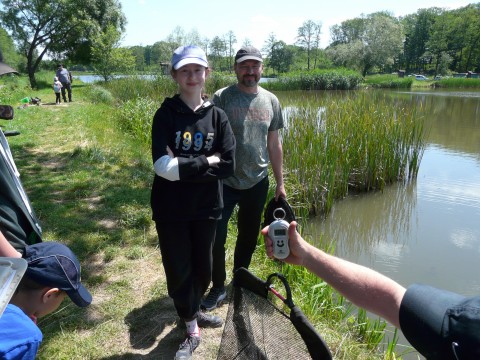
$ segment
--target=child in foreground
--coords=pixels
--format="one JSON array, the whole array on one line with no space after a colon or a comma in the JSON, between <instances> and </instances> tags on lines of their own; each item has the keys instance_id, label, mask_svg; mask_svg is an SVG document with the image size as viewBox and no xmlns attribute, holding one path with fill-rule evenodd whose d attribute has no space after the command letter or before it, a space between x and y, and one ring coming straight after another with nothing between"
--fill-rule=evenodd
<instances>
[{"instance_id":1,"label":"child in foreground","mask_svg":"<svg viewBox=\"0 0 480 360\"><path fill-rule=\"evenodd\" d=\"M0 319L0 359L4 360L19 359L26 360L35 359L39 347L43 338L42 332L36 324L36 320L54 311L60 306L67 294L78 307L86 307L91 303L92 297L90 293L80 282L80 263L72 251L65 245L55 242L43 242L27 246L22 256L26 259L28 265L27 269L15 292Z\"/></svg>"}]
</instances>

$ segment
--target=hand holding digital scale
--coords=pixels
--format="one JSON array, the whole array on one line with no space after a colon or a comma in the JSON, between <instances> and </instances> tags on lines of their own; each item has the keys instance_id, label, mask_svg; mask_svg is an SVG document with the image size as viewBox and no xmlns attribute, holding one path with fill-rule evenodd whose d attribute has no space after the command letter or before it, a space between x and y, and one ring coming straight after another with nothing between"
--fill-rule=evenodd
<instances>
[{"instance_id":1,"label":"hand holding digital scale","mask_svg":"<svg viewBox=\"0 0 480 360\"><path fill-rule=\"evenodd\" d=\"M275 219L269 226L268 233L269 237L272 239L273 245L273 254L275 258L280 259L285 259L289 254L288 231L289 223L284 220L286 214L284 208L278 208L273 211L273 215Z\"/></svg>"}]
</instances>

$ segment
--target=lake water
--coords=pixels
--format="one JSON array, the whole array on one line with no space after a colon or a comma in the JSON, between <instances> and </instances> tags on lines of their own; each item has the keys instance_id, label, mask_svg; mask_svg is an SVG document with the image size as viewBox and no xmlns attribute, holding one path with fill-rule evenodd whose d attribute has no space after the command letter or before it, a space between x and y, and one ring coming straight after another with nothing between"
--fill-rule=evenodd
<instances>
[{"instance_id":1,"label":"lake water","mask_svg":"<svg viewBox=\"0 0 480 360\"><path fill-rule=\"evenodd\" d=\"M422 90L418 91L391 91L391 96L403 102L408 106L423 106L426 111L425 123L430 130L427 137L427 146L421 162L417 179L408 185L398 184L386 187L383 191L352 196L336 202L329 216L312 219L306 231L311 234L322 233L336 242L336 255L372 268L394 279L406 287L415 282L428 284L466 295L480 294L479 266L480 262L480 91L468 91ZM403 357L407 359L418 359L416 352ZM400 347L408 342L401 336Z\"/></svg>"},{"instance_id":2,"label":"lake water","mask_svg":"<svg viewBox=\"0 0 480 360\"><path fill-rule=\"evenodd\" d=\"M73 79L78 79L83 82L86 83L92 83L98 81L103 81L103 77L102 77L98 75L94 75L88 74L90 75L73 75ZM138 75L141 77L147 79L154 79L156 75ZM266 78L262 78L259 82L264 82L274 80L276 79ZM115 78L120 78L128 76L129 75L116 75Z\"/></svg>"},{"instance_id":3,"label":"lake water","mask_svg":"<svg viewBox=\"0 0 480 360\"><path fill-rule=\"evenodd\" d=\"M104 80L102 76L96 75L89 74L85 75L73 75L73 79L78 79L83 82L86 83L93 83L97 81L102 81ZM156 75L138 75L138 77L151 80L155 78ZM115 75L114 78L117 78L115 79L131 76L129 75Z\"/></svg>"}]
</instances>

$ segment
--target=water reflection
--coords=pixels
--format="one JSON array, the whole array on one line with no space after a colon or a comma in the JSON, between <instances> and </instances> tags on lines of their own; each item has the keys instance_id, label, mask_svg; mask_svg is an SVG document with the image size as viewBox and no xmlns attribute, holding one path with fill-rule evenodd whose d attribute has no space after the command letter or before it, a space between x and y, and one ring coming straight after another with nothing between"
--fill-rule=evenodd
<instances>
[{"instance_id":1,"label":"water reflection","mask_svg":"<svg viewBox=\"0 0 480 360\"><path fill-rule=\"evenodd\" d=\"M409 92L399 93L403 98L407 97L411 100L422 106L429 111L430 131L429 138L429 142L453 150L472 154L478 157L480 153L480 136L479 132L480 122L480 92L463 92L453 91L449 97L449 92L444 91L438 92L433 90L429 92Z\"/></svg>"},{"instance_id":2,"label":"water reflection","mask_svg":"<svg viewBox=\"0 0 480 360\"><path fill-rule=\"evenodd\" d=\"M398 249L388 253L394 258L399 249L405 245L406 240L402 234L411 231L412 214L416 204L416 187L412 184L404 186L393 185L380 192L350 196L336 204L326 219L320 217L312 221L309 231L313 235L320 233L324 233L336 243L336 249L337 253L355 257L364 254L370 257L370 262L380 254L385 253L385 248ZM364 211L367 206L369 211Z\"/></svg>"}]
</instances>

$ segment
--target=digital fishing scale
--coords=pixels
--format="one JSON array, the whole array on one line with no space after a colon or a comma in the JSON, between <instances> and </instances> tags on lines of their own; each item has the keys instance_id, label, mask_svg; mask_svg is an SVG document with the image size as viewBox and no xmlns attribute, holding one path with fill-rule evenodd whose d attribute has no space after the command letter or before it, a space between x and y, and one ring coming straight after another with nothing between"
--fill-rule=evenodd
<instances>
[{"instance_id":1,"label":"digital fishing scale","mask_svg":"<svg viewBox=\"0 0 480 360\"><path fill-rule=\"evenodd\" d=\"M273 211L273 216L275 220L269 225L268 235L272 239L273 243L273 256L278 259L284 259L289 256L288 232L289 223L286 221L284 219L286 215L285 210L281 208L278 208Z\"/></svg>"}]
</instances>

